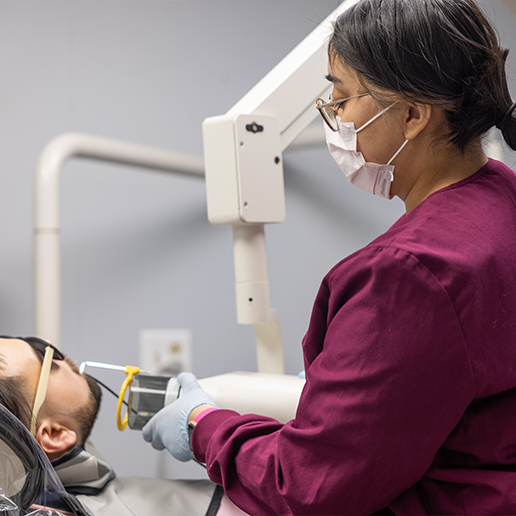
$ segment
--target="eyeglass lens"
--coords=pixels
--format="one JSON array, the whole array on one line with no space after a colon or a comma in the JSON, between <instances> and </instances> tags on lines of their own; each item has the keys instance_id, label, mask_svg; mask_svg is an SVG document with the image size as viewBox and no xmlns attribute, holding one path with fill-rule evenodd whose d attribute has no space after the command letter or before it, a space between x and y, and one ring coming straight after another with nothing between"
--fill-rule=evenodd
<instances>
[{"instance_id":1,"label":"eyeglass lens","mask_svg":"<svg viewBox=\"0 0 516 516\"><path fill-rule=\"evenodd\" d=\"M21 339L24 340L32 346L43 356L47 347L51 347L54 351L53 360L64 360L64 355L60 351L60 350L53 345L43 340L36 337L26 337Z\"/></svg>"},{"instance_id":2,"label":"eyeglass lens","mask_svg":"<svg viewBox=\"0 0 516 516\"><path fill-rule=\"evenodd\" d=\"M348 98L334 101L331 93L329 96L329 100L327 103L320 98L316 100L316 107L320 112L323 119L327 124L333 131L339 131L339 124L336 117L337 117L338 110L342 108L344 103L352 99L369 95L369 93L365 92ZM333 103L331 102L336 102L332 105L329 105Z\"/></svg>"},{"instance_id":3,"label":"eyeglass lens","mask_svg":"<svg viewBox=\"0 0 516 516\"><path fill-rule=\"evenodd\" d=\"M336 111L339 106L328 106L326 102L321 99L317 99L316 103L319 111L323 119L330 128L334 131L338 130L338 123L336 117ZM330 97L330 103L331 101L331 95Z\"/></svg>"}]
</instances>

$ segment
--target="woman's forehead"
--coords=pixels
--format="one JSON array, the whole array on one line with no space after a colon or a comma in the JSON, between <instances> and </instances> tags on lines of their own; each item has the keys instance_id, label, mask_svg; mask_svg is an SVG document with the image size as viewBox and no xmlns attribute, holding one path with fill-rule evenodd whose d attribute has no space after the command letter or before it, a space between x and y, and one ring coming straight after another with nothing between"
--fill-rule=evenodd
<instances>
[{"instance_id":1,"label":"woman's forehead","mask_svg":"<svg viewBox=\"0 0 516 516\"><path fill-rule=\"evenodd\" d=\"M355 87L360 84L356 71L344 63L339 60L331 60L328 64L328 74L326 78L336 87Z\"/></svg>"}]
</instances>

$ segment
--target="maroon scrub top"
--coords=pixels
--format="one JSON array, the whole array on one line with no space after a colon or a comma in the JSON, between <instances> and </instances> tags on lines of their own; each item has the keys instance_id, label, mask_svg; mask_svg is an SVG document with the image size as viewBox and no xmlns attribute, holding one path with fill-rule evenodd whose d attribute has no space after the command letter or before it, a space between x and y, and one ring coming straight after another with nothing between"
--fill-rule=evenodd
<instances>
[{"instance_id":1,"label":"maroon scrub top","mask_svg":"<svg viewBox=\"0 0 516 516\"><path fill-rule=\"evenodd\" d=\"M273 514L325 515L374 513L407 515L428 514L516 514L516 175L502 163L492 160L471 177L432 194L412 211L400 218L385 234L336 265L322 281L303 346L307 381L294 420L284 425L270 418L221 410L209 414L197 426L192 438L196 457L206 463L210 479L222 485L233 502L253 516Z\"/></svg>"}]
</instances>

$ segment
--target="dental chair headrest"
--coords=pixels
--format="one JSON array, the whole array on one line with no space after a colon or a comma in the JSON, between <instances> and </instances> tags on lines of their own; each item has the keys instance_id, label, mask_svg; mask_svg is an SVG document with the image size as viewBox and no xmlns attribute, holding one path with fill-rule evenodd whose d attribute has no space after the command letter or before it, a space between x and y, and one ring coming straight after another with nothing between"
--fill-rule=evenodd
<instances>
[{"instance_id":1,"label":"dental chair headrest","mask_svg":"<svg viewBox=\"0 0 516 516\"><path fill-rule=\"evenodd\" d=\"M0 487L2 491L0 495L6 496L17 505L23 507L30 507L43 491L44 477L44 471L38 460L38 452L41 450L38 443L16 417L4 407L0 405Z\"/></svg>"},{"instance_id":2,"label":"dental chair headrest","mask_svg":"<svg viewBox=\"0 0 516 516\"><path fill-rule=\"evenodd\" d=\"M35 503L44 503L45 499L51 499L60 498L73 514L80 516L90 516L75 497L67 493L50 462L38 443L22 423L6 408L0 405L0 513L6 510L8 514L13 514L10 510L27 509Z\"/></svg>"}]
</instances>

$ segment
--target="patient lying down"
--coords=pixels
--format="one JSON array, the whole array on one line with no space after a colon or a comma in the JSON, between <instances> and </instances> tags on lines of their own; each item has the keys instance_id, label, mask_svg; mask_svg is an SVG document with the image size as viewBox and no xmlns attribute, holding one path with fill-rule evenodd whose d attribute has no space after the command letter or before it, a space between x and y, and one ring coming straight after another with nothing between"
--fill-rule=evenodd
<instances>
[{"instance_id":1,"label":"patient lying down","mask_svg":"<svg viewBox=\"0 0 516 516\"><path fill-rule=\"evenodd\" d=\"M238 516L245 515L225 495L222 488L208 480L165 480L135 477L117 477L111 467L100 455L88 440L100 408L101 392L96 382L86 375L81 375L73 362L64 356L62 360L53 360L45 398L37 417L34 436L51 463L67 492L75 496L92 516L172 516L197 515ZM26 428L30 428L31 414L42 366L45 343L37 339L28 338L0 337L0 403L22 422ZM57 513L66 514L59 508Z\"/></svg>"}]
</instances>

